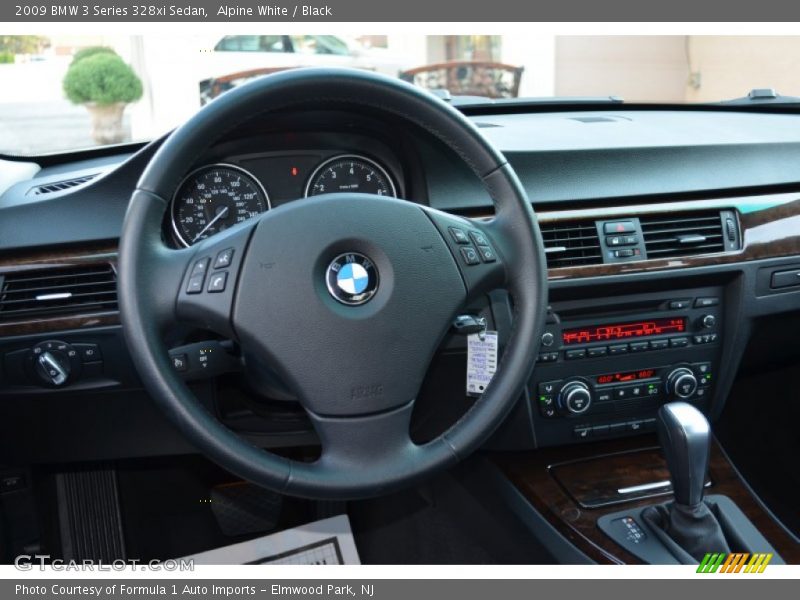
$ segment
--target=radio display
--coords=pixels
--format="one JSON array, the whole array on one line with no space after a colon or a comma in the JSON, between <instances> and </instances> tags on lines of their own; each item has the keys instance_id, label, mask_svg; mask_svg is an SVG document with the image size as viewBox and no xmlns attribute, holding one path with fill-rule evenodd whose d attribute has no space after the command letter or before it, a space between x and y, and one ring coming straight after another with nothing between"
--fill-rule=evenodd
<instances>
[{"instance_id":1,"label":"radio display","mask_svg":"<svg viewBox=\"0 0 800 600\"><path fill-rule=\"evenodd\" d=\"M671 318L659 318L633 322L598 325L593 325L562 330L563 345L568 345L604 341L624 340L632 338L643 338L660 335L686 332L687 321L686 317L675 317Z\"/></svg>"},{"instance_id":2,"label":"radio display","mask_svg":"<svg viewBox=\"0 0 800 600\"><path fill-rule=\"evenodd\" d=\"M653 378L656 374L656 369L644 369L637 371L623 372L601 375L596 377L598 385L614 383L623 383Z\"/></svg>"}]
</instances>

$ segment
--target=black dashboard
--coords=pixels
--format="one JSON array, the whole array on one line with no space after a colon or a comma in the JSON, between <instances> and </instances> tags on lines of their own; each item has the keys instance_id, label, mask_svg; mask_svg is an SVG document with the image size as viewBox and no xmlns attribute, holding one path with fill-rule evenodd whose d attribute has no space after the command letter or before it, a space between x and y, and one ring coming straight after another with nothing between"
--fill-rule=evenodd
<instances>
[{"instance_id":1,"label":"black dashboard","mask_svg":"<svg viewBox=\"0 0 800 600\"><path fill-rule=\"evenodd\" d=\"M639 434L651 428L656 407L670 398L687 398L713 419L719 415L759 321L800 311L800 129L797 115L679 108L540 108L465 107L473 122L507 155L537 209L550 268L550 309L536 369L514 413L489 444L496 448L528 448ZM159 140L144 146L45 158L37 165L20 160L6 170L0 200L0 335L3 454L24 463L192 452L150 404L132 368L121 334L115 296L116 246L127 204L140 174L158 146ZM241 220L335 187L386 194L480 220L493 217L487 193L448 147L425 134L366 114L339 110L294 112L248 121L200 156L177 184L162 234L173 246L189 245ZM312 445L314 435L288 390L267 365L242 362L232 342L177 326L170 336L172 364L190 382L199 399L230 427L263 446ZM464 393L465 338L447 336L421 390L414 428L417 439L428 439L452 423L475 401ZM500 333L509 331L513 308L504 292L494 292L470 309ZM56 374L41 371L34 359L45 351L66 357Z\"/></svg>"}]
</instances>

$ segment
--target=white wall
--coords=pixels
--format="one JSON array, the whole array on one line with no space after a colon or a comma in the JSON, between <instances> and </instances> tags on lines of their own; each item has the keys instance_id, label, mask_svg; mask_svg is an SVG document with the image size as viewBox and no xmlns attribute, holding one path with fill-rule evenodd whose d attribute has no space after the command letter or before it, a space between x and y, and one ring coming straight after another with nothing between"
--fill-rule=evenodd
<instances>
[{"instance_id":1,"label":"white wall","mask_svg":"<svg viewBox=\"0 0 800 600\"><path fill-rule=\"evenodd\" d=\"M387 36L387 51L393 55L402 56L404 64L411 68L423 65L428 62L428 49L427 36L420 34L391 34Z\"/></svg>"},{"instance_id":2,"label":"white wall","mask_svg":"<svg viewBox=\"0 0 800 600\"><path fill-rule=\"evenodd\" d=\"M684 102L689 72L685 36L558 36L556 40L555 69L555 94L566 96L602 96L613 95L622 96L626 101L641 102L661 101L666 102Z\"/></svg>"},{"instance_id":3,"label":"white wall","mask_svg":"<svg viewBox=\"0 0 800 600\"><path fill-rule=\"evenodd\" d=\"M796 36L699 36L691 38L689 47L693 68L699 75L700 87L687 92L687 101L696 102L714 101L744 96L753 88L774 88L779 94L800 96L800 37Z\"/></svg>"},{"instance_id":4,"label":"white wall","mask_svg":"<svg viewBox=\"0 0 800 600\"><path fill-rule=\"evenodd\" d=\"M524 97L534 97L551 96L555 94L556 78L556 36L539 35L535 36L501 36L501 62L517 66L523 66L525 69L522 76L519 96Z\"/></svg>"},{"instance_id":5,"label":"white wall","mask_svg":"<svg viewBox=\"0 0 800 600\"><path fill-rule=\"evenodd\" d=\"M203 54L209 42L205 38L192 36L167 36L149 35L145 37L131 36L132 65L143 79L144 95L141 101L130 107L132 134L133 139L151 139L184 122L200 108L198 82L205 76Z\"/></svg>"}]
</instances>

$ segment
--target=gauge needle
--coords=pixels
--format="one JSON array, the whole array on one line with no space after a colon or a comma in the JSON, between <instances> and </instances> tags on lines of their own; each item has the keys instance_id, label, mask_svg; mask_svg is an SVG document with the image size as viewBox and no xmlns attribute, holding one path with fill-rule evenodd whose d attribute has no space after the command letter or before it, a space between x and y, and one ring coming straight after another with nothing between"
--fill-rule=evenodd
<instances>
[{"instance_id":1,"label":"gauge needle","mask_svg":"<svg viewBox=\"0 0 800 600\"><path fill-rule=\"evenodd\" d=\"M192 241L192 245L211 227L220 219L227 215L229 209L226 205L195 237Z\"/></svg>"}]
</instances>

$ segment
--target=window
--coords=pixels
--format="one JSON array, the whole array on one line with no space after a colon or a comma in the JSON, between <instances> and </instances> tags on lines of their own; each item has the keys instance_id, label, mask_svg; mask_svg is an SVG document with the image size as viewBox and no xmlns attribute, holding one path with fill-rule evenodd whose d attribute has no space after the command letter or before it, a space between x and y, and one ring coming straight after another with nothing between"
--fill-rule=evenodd
<instances>
[{"instance_id":1,"label":"window","mask_svg":"<svg viewBox=\"0 0 800 600\"><path fill-rule=\"evenodd\" d=\"M323 54L345 56L350 54L349 48L345 42L334 36L294 35L289 37L294 52L300 54Z\"/></svg>"},{"instance_id":2,"label":"window","mask_svg":"<svg viewBox=\"0 0 800 600\"><path fill-rule=\"evenodd\" d=\"M220 52L282 52L286 51L283 40L283 36L234 35L236 36L226 36L215 46L214 50Z\"/></svg>"}]
</instances>

